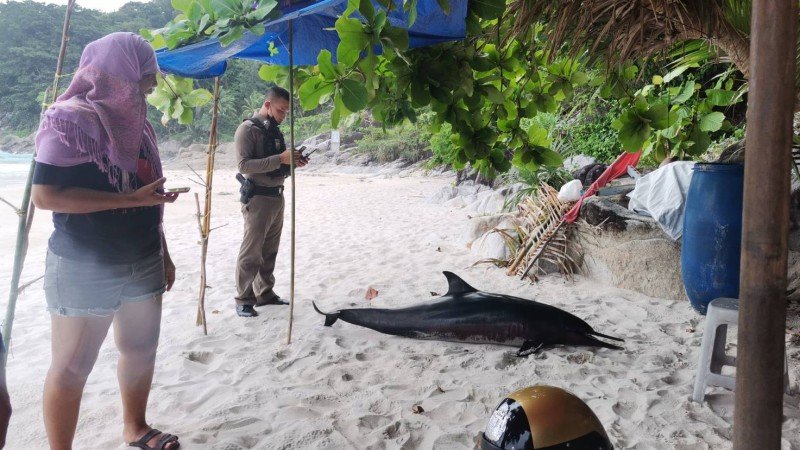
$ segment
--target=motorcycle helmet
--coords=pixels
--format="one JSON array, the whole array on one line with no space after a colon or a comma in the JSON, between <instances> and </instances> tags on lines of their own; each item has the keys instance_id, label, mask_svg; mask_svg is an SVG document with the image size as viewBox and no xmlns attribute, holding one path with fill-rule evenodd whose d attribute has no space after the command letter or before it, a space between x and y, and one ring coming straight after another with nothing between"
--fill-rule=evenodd
<instances>
[{"instance_id":1,"label":"motorcycle helmet","mask_svg":"<svg viewBox=\"0 0 800 450\"><path fill-rule=\"evenodd\" d=\"M556 450L612 450L613 448L601 423L589 407L580 399L567 391L553 386L540 385L521 389L507 396L495 409L489 420L481 441L481 450L537 450L541 449Z\"/></svg>"}]
</instances>

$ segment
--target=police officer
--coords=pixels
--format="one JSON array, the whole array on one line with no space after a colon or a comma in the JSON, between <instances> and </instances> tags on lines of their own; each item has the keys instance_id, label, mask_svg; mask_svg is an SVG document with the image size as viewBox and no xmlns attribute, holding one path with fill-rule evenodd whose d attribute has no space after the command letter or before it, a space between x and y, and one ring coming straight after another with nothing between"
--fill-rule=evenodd
<instances>
[{"instance_id":1,"label":"police officer","mask_svg":"<svg viewBox=\"0 0 800 450\"><path fill-rule=\"evenodd\" d=\"M251 196L242 207L244 222L244 233L236 268L237 295L235 299L237 314L242 317L254 317L258 315L253 306L287 305L273 290L275 279L273 274L283 225L284 207L283 191L285 178L289 176L292 154L297 168L305 166L308 162L298 150L291 152L287 149L283 134L278 127L286 117L290 107L289 92L279 87L273 87L268 90L265 101L255 116L244 121L237 129L234 140L237 155L239 172L255 185Z\"/></svg>"}]
</instances>

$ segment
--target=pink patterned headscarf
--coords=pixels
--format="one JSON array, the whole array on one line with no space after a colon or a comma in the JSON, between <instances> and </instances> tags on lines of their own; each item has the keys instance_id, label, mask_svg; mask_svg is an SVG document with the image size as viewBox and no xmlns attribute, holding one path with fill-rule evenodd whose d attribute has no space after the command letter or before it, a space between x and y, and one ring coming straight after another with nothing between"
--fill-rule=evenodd
<instances>
[{"instance_id":1,"label":"pink patterned headscarf","mask_svg":"<svg viewBox=\"0 0 800 450\"><path fill-rule=\"evenodd\" d=\"M44 114L36 139L38 162L64 167L90 162L95 163L109 178L109 182L121 192L130 192L135 177L140 153L149 161L154 179L161 177L161 167L153 127L146 118L147 106L144 95L140 92L139 83L145 76L154 74L159 70L154 51L144 39L132 33L120 32L110 34L87 45L82 54L78 70L68 88ZM63 146L38 144L47 142L55 132Z\"/></svg>"}]
</instances>

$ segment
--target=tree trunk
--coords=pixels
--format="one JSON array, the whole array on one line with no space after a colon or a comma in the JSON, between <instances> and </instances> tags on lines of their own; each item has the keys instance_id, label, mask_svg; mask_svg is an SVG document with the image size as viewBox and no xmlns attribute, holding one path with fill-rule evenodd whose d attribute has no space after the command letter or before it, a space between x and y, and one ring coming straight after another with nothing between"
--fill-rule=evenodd
<instances>
[{"instance_id":1,"label":"tree trunk","mask_svg":"<svg viewBox=\"0 0 800 450\"><path fill-rule=\"evenodd\" d=\"M697 19L695 26L687 26L685 30L681 35L678 40L686 40L701 39L718 48L744 76L745 79L749 79L750 67L749 49L750 43L749 37L743 35L730 25L726 23L722 24L712 32L702 25L702 19Z\"/></svg>"}]
</instances>

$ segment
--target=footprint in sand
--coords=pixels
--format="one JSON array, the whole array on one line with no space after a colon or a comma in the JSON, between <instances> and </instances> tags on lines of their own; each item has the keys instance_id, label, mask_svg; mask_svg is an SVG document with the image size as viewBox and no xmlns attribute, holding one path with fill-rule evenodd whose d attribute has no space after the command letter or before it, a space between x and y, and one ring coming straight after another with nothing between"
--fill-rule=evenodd
<instances>
[{"instance_id":1,"label":"footprint in sand","mask_svg":"<svg viewBox=\"0 0 800 450\"><path fill-rule=\"evenodd\" d=\"M571 353L566 356L567 361L574 364L584 364L592 360L593 354L589 352L580 352L578 353Z\"/></svg>"},{"instance_id":2,"label":"footprint in sand","mask_svg":"<svg viewBox=\"0 0 800 450\"><path fill-rule=\"evenodd\" d=\"M365 429L367 432L378 428L386 426L390 420L388 417L380 415L366 415L358 419L358 424L357 424L359 431L364 433Z\"/></svg>"},{"instance_id":3,"label":"footprint in sand","mask_svg":"<svg viewBox=\"0 0 800 450\"><path fill-rule=\"evenodd\" d=\"M621 390L618 394L618 401L612 406L612 410L619 416L630 421L635 414L641 410L646 401L643 397L639 396L634 392L629 390Z\"/></svg>"},{"instance_id":4,"label":"footprint in sand","mask_svg":"<svg viewBox=\"0 0 800 450\"><path fill-rule=\"evenodd\" d=\"M188 360L202 364L207 365L213 360L214 356L211 352L205 351L191 351L189 352L185 352L184 355Z\"/></svg>"},{"instance_id":5,"label":"footprint in sand","mask_svg":"<svg viewBox=\"0 0 800 450\"><path fill-rule=\"evenodd\" d=\"M398 421L386 427L383 434L387 438L392 439L397 437L400 435L402 427L402 423Z\"/></svg>"},{"instance_id":6,"label":"footprint in sand","mask_svg":"<svg viewBox=\"0 0 800 450\"><path fill-rule=\"evenodd\" d=\"M499 370L503 370L510 367L517 365L522 359L518 357L513 353L515 352L504 352L501 357L499 362L495 365L495 369Z\"/></svg>"}]
</instances>

